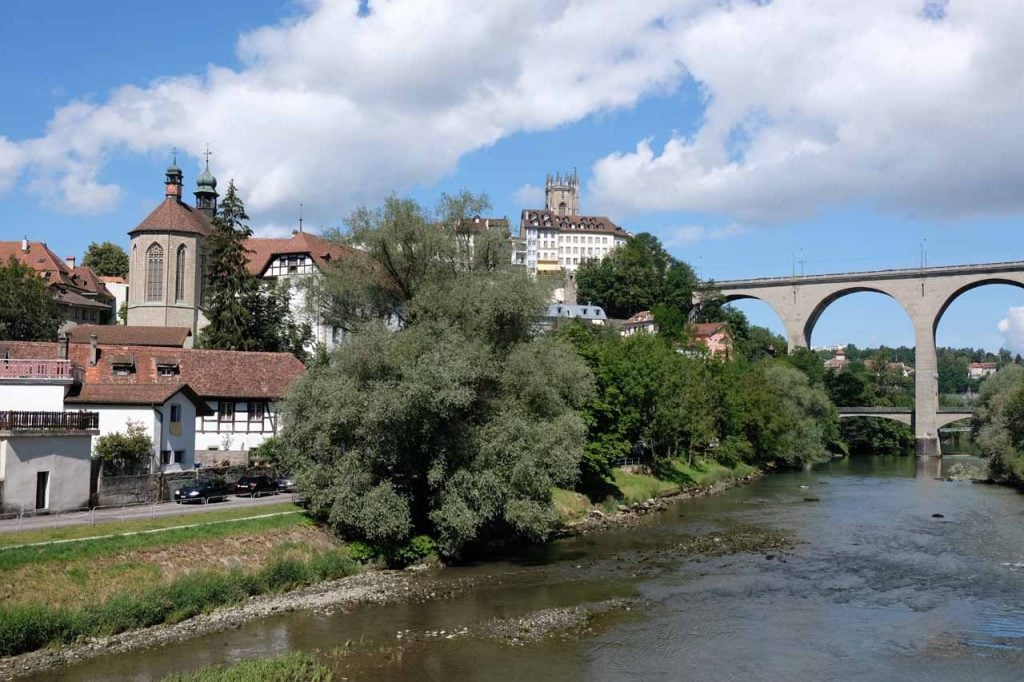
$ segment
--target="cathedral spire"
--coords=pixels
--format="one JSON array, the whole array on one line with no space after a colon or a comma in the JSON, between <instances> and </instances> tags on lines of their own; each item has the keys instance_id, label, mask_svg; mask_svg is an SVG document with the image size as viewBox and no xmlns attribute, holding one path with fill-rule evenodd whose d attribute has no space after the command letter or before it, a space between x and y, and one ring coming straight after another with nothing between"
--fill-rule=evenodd
<instances>
[{"instance_id":1,"label":"cathedral spire","mask_svg":"<svg viewBox=\"0 0 1024 682\"><path fill-rule=\"evenodd\" d=\"M197 189L194 194L196 208L212 219L216 213L218 194L216 190L217 185L217 181L210 171L209 166L209 160L211 153L207 144L205 154L205 167L203 171L197 179Z\"/></svg>"}]
</instances>

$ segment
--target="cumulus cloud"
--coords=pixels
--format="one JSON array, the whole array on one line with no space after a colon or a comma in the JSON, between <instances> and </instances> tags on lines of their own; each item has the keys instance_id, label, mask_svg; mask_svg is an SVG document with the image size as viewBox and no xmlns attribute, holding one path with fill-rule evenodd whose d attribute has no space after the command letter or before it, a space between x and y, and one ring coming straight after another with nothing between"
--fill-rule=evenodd
<instances>
[{"instance_id":1,"label":"cumulus cloud","mask_svg":"<svg viewBox=\"0 0 1024 682\"><path fill-rule=\"evenodd\" d=\"M676 50L678 25L689 17L698 0L646 0L642 4L615 0L371 0L365 13L351 0L312 0L299 4L305 14L242 35L237 46L240 68L212 65L202 74L170 74L143 87L123 86L102 102L73 101L57 110L41 138L0 141L0 191L24 174L32 188L66 210L94 212L106 209L117 199L117 188L101 178L105 161L113 154L163 152L175 145L197 159L208 141L214 146L215 172L222 178L233 177L244 193L251 214L288 223L298 202L337 215L358 202L378 200L384 193L438 180L453 170L460 156L516 132L550 129L602 110L631 106L647 93L672 91L686 74Z\"/></svg>"},{"instance_id":2,"label":"cumulus cloud","mask_svg":"<svg viewBox=\"0 0 1024 682\"><path fill-rule=\"evenodd\" d=\"M902 214L947 217L1016 211L1024 207L1024 167L1020 163L1024 148L1024 20L1018 1L946 2L914 0L778 0L774 2L713 3L674 30L675 53L698 84L706 105L701 127L692 135L675 134L660 146L652 139L639 140L634 150L610 154L596 163L590 190L608 211L695 210L721 213L749 221L771 221L805 215L826 206L866 200Z\"/></svg>"},{"instance_id":3,"label":"cumulus cloud","mask_svg":"<svg viewBox=\"0 0 1024 682\"><path fill-rule=\"evenodd\" d=\"M1004 346L1008 349L1015 352L1024 352L1024 307L1011 307L1008 311L1007 316L998 323L998 328L1003 338Z\"/></svg>"},{"instance_id":4,"label":"cumulus cloud","mask_svg":"<svg viewBox=\"0 0 1024 682\"><path fill-rule=\"evenodd\" d=\"M706 231L704 226L694 225L670 229L662 233L663 240L666 246L670 248L681 247L687 246L697 242L704 236Z\"/></svg>"}]
</instances>

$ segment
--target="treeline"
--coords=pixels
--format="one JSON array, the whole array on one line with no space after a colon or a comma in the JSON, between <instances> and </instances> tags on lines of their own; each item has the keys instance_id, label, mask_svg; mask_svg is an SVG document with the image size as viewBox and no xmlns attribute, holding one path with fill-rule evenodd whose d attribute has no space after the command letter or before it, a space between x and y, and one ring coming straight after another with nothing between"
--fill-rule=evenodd
<instances>
[{"instance_id":1,"label":"treeline","mask_svg":"<svg viewBox=\"0 0 1024 682\"><path fill-rule=\"evenodd\" d=\"M661 335L624 339L612 331L574 324L548 334L539 323L551 291L512 265L506 235L474 228L468 217L486 212L487 198L465 194L443 197L433 212L407 200L391 197L380 209L354 212L340 238L357 249L316 284L321 319L352 333L327 363L315 363L286 400L281 459L292 471L313 512L341 536L365 542L381 557L409 556L413 547L435 546L444 558L464 556L494 540L547 538L559 522L551 499L555 487L575 488L597 498L615 493L611 468L618 459L637 451L657 467L677 458L709 458L724 462L797 464L822 460L839 448L835 409L822 386L814 386L802 372L760 351L739 353L728 361L677 352L695 280L650 237L636 253L647 278L631 283L639 297L675 292L665 310L679 322ZM657 300L621 298L622 313ZM741 343L758 334L741 329ZM753 345L772 346L769 334Z\"/></svg>"},{"instance_id":2,"label":"treeline","mask_svg":"<svg viewBox=\"0 0 1024 682\"><path fill-rule=\"evenodd\" d=\"M1024 367L1015 364L1006 367L987 379L981 388L973 426L982 455L988 458L988 474L994 481L1024 488Z\"/></svg>"}]
</instances>

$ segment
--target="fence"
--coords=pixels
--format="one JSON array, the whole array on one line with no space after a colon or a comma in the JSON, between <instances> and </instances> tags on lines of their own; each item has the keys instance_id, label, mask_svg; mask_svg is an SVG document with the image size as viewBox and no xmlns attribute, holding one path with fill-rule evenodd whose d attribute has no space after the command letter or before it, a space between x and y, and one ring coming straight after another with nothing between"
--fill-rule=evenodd
<instances>
[{"instance_id":1,"label":"fence","mask_svg":"<svg viewBox=\"0 0 1024 682\"><path fill-rule=\"evenodd\" d=\"M0 430L6 431L27 430L35 431L42 430L86 431L98 429L99 414L95 412L81 411L1 411L0 416Z\"/></svg>"},{"instance_id":2,"label":"fence","mask_svg":"<svg viewBox=\"0 0 1024 682\"><path fill-rule=\"evenodd\" d=\"M46 359L6 359L0 362L0 378L6 379L33 380L66 380L71 381L80 380L82 373L82 369L66 360Z\"/></svg>"}]
</instances>

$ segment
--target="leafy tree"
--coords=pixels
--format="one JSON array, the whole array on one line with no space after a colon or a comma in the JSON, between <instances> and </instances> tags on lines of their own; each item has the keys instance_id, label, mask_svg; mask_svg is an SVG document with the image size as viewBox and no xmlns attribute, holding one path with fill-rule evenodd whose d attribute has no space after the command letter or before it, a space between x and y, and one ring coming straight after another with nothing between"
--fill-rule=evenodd
<instances>
[{"instance_id":1,"label":"leafy tree","mask_svg":"<svg viewBox=\"0 0 1024 682\"><path fill-rule=\"evenodd\" d=\"M547 293L524 273L512 270L509 259L483 258L459 244L459 206L437 222L414 202L392 198L379 211L358 210L350 220L351 232L346 238L362 245L361 256L339 263L328 276L330 323L360 330L324 365L316 365L297 383L285 405L284 460L310 504L311 510L340 534L388 548L390 555L420 533L433 536L443 557L459 556L481 541L507 537L545 538L558 522L551 500L551 487L574 484L584 446L585 426L579 411L592 394L592 375L571 347L553 338L534 338L535 322L546 304ZM386 328L381 319L399 319L398 330Z\"/></svg>"},{"instance_id":2,"label":"leafy tree","mask_svg":"<svg viewBox=\"0 0 1024 682\"><path fill-rule=\"evenodd\" d=\"M21 340L25 341L42 340L51 341L55 339L62 321L59 307L48 287L32 268L21 264L12 256L6 264L0 265L0 340Z\"/></svg>"},{"instance_id":3,"label":"leafy tree","mask_svg":"<svg viewBox=\"0 0 1024 682\"><path fill-rule=\"evenodd\" d=\"M114 475L135 473L140 469L144 469L153 451L153 441L146 432L144 425L139 421L129 420L125 432L115 432L97 438L94 448L94 455L101 462L104 472L108 475Z\"/></svg>"},{"instance_id":4,"label":"leafy tree","mask_svg":"<svg viewBox=\"0 0 1024 682\"><path fill-rule=\"evenodd\" d=\"M989 459L989 474L995 481L1024 487L1024 367L1010 363L985 380L981 385L978 402L975 409L974 428L977 434L977 441L983 455Z\"/></svg>"},{"instance_id":5,"label":"leafy tree","mask_svg":"<svg viewBox=\"0 0 1024 682\"><path fill-rule=\"evenodd\" d=\"M105 241L101 243L91 242L83 259L83 264L89 267L99 276L128 277L129 271L129 256L122 247L112 242Z\"/></svg>"},{"instance_id":6,"label":"leafy tree","mask_svg":"<svg viewBox=\"0 0 1024 682\"><path fill-rule=\"evenodd\" d=\"M859 417L840 420L840 435L848 447L849 453L854 455L899 454L910 454L914 450L915 438L910 426L892 420L872 417Z\"/></svg>"},{"instance_id":7,"label":"leafy tree","mask_svg":"<svg viewBox=\"0 0 1024 682\"><path fill-rule=\"evenodd\" d=\"M639 233L624 245L613 250L601 260L586 260L576 272L577 300L590 301L602 306L611 318L627 318L642 310L649 310L658 304L681 311L684 318L692 306L692 293L697 284L697 277L690 266L673 258L664 248L658 239L649 233Z\"/></svg>"}]
</instances>

